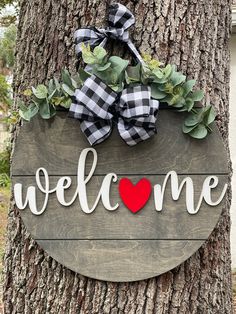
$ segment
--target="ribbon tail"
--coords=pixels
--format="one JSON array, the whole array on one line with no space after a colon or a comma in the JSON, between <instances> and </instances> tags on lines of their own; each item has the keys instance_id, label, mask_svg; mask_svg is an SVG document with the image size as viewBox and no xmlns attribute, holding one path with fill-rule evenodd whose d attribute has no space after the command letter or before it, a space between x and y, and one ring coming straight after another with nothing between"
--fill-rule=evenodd
<instances>
[{"instance_id":1,"label":"ribbon tail","mask_svg":"<svg viewBox=\"0 0 236 314\"><path fill-rule=\"evenodd\" d=\"M88 121L81 121L80 124L81 131L83 132L91 146L93 146L103 142L104 141L109 137L112 131L112 126L110 121L105 120L101 120L101 121L92 122Z\"/></svg>"},{"instance_id":2,"label":"ribbon tail","mask_svg":"<svg viewBox=\"0 0 236 314\"><path fill-rule=\"evenodd\" d=\"M130 50L134 55L136 59L137 62L143 64L141 65L145 65L145 63L143 59L135 46L131 40L129 39L127 43L128 46Z\"/></svg>"},{"instance_id":3,"label":"ribbon tail","mask_svg":"<svg viewBox=\"0 0 236 314\"><path fill-rule=\"evenodd\" d=\"M154 128L145 129L142 127L137 126L133 125L128 122L126 122L121 118L120 117L118 124L118 130L121 137L126 143L126 144L130 146L134 146L140 142L147 140L155 134L156 134L156 130L155 126Z\"/></svg>"}]
</instances>

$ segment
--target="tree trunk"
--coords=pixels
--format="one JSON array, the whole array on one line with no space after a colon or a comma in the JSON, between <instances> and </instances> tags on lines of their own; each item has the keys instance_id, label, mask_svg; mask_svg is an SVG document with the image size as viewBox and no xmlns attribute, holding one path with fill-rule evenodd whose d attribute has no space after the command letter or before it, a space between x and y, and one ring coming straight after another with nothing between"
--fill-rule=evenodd
<instances>
[{"instance_id":1,"label":"tree trunk","mask_svg":"<svg viewBox=\"0 0 236 314\"><path fill-rule=\"evenodd\" d=\"M48 313L52 314L79 313L129 313L156 313L160 314L189 313L227 314L232 313L231 290L230 241L229 236L230 226L229 209L231 195L228 191L227 204L216 228L209 239L198 252L187 261L175 269L161 276L144 281L129 283L112 283L93 280L74 273L56 262L40 249L25 230L17 210L13 205L9 213L7 243L5 257L5 276L4 293L5 313ZM211 1L195 0L141 0L139 1L121 1L136 15L136 24L132 31L134 41L139 50L149 52L165 63L173 63L190 78L197 79L198 84L206 93L207 97L219 112L218 122L227 150L228 148L228 130L229 64L229 42L231 18L230 1L210 0ZM75 72L76 60L73 41L73 32L81 26L92 25L103 26L105 22L105 13L109 1L75 0L34 0L28 1L22 0L19 20L14 83L14 92L18 93L28 87L45 81L55 73L59 74L61 68L67 66L71 72Z\"/></svg>"}]
</instances>

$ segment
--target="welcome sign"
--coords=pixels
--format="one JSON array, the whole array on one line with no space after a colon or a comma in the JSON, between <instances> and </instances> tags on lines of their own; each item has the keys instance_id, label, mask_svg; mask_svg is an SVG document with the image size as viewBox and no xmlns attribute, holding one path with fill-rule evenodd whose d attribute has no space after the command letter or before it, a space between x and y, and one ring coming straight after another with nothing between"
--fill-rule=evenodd
<instances>
[{"instance_id":1,"label":"welcome sign","mask_svg":"<svg viewBox=\"0 0 236 314\"><path fill-rule=\"evenodd\" d=\"M107 141L93 148L89 147L87 142L78 129L78 122L67 118L65 112L58 115L52 123L37 119L23 126L17 140L14 154L13 169L14 193L16 205L19 209L25 225L32 236L48 254L67 267L84 275L98 279L114 281L131 281L149 278L170 270L181 263L193 254L209 236L218 221L224 202L224 198L227 188L227 159L221 139L215 126L213 134L201 142L186 137L179 128L182 118L170 110L160 110L158 135L149 140L131 148L124 144L115 131Z\"/></svg>"}]
</instances>

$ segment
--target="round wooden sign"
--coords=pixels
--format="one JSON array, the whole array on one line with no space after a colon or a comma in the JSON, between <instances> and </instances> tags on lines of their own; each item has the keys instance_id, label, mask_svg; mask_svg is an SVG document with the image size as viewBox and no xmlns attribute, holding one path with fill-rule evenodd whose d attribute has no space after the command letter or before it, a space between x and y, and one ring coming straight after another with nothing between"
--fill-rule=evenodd
<instances>
[{"instance_id":1,"label":"round wooden sign","mask_svg":"<svg viewBox=\"0 0 236 314\"><path fill-rule=\"evenodd\" d=\"M127 146L114 130L110 138L92 149L85 138L81 133L78 121L67 117L67 113L61 111L51 122L36 118L31 122L24 124L20 131L15 145L12 171L15 199L25 225L32 236L45 251L56 260L67 267L88 277L110 281L133 281L150 278L170 270L183 262L197 251L213 230L219 218L223 204L223 199L227 186L227 160L222 141L215 125L213 132L207 139L201 141L195 140L183 134L181 130L183 116L170 110L161 110L158 119L158 134L149 140L134 147Z\"/></svg>"}]
</instances>

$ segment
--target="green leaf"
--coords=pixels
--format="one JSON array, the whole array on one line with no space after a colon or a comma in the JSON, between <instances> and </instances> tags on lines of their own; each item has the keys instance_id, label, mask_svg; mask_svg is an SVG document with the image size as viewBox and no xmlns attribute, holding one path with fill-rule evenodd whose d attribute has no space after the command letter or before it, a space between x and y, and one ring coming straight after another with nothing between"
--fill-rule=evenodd
<instances>
[{"instance_id":1,"label":"green leaf","mask_svg":"<svg viewBox=\"0 0 236 314\"><path fill-rule=\"evenodd\" d=\"M95 69L100 72L107 70L111 65L111 63L109 62L103 66L99 66Z\"/></svg>"},{"instance_id":2,"label":"green leaf","mask_svg":"<svg viewBox=\"0 0 236 314\"><path fill-rule=\"evenodd\" d=\"M64 102L65 96L62 97L53 97L51 100L51 102L53 105L54 106L62 105L63 100Z\"/></svg>"},{"instance_id":3,"label":"green leaf","mask_svg":"<svg viewBox=\"0 0 236 314\"><path fill-rule=\"evenodd\" d=\"M69 109L71 105L72 101L70 97L65 97L61 103L60 104L61 106L67 109Z\"/></svg>"},{"instance_id":4,"label":"green leaf","mask_svg":"<svg viewBox=\"0 0 236 314\"><path fill-rule=\"evenodd\" d=\"M92 75L91 74L91 73L88 72L81 68L79 70L79 74L80 78L82 81L83 82Z\"/></svg>"},{"instance_id":5,"label":"green leaf","mask_svg":"<svg viewBox=\"0 0 236 314\"><path fill-rule=\"evenodd\" d=\"M158 69L153 70L152 72L156 79L157 78L159 80L163 79L164 74L162 70L158 68Z\"/></svg>"},{"instance_id":6,"label":"green leaf","mask_svg":"<svg viewBox=\"0 0 236 314\"><path fill-rule=\"evenodd\" d=\"M50 109L49 105L47 101L46 101L41 104L40 105L39 110L40 116L44 119L50 119L51 115L50 113Z\"/></svg>"},{"instance_id":7,"label":"green leaf","mask_svg":"<svg viewBox=\"0 0 236 314\"><path fill-rule=\"evenodd\" d=\"M83 61L87 64L95 64L97 63L97 59L91 51L90 48L90 46L86 46L84 45L81 47L82 51L82 57Z\"/></svg>"},{"instance_id":8,"label":"green leaf","mask_svg":"<svg viewBox=\"0 0 236 314\"><path fill-rule=\"evenodd\" d=\"M194 102L191 98L187 98L185 102L185 106L188 112L190 112L194 106Z\"/></svg>"},{"instance_id":9,"label":"green leaf","mask_svg":"<svg viewBox=\"0 0 236 314\"><path fill-rule=\"evenodd\" d=\"M191 132L191 131L197 127L196 125L194 126L187 126L184 124L183 123L182 128L183 133L187 134Z\"/></svg>"},{"instance_id":10,"label":"green leaf","mask_svg":"<svg viewBox=\"0 0 236 314\"><path fill-rule=\"evenodd\" d=\"M185 81L186 78L187 77L180 72L177 72L173 71L170 78L171 82L174 85L172 86L176 86L180 84L184 81Z\"/></svg>"},{"instance_id":11,"label":"green leaf","mask_svg":"<svg viewBox=\"0 0 236 314\"><path fill-rule=\"evenodd\" d=\"M55 77L54 76L54 81L56 88L58 91L59 93L61 89L61 86L57 78Z\"/></svg>"},{"instance_id":12,"label":"green leaf","mask_svg":"<svg viewBox=\"0 0 236 314\"><path fill-rule=\"evenodd\" d=\"M126 70L127 72L128 77L131 81L135 81L140 82L141 78L141 64L139 63L135 66L128 66Z\"/></svg>"},{"instance_id":13,"label":"green leaf","mask_svg":"<svg viewBox=\"0 0 236 314\"><path fill-rule=\"evenodd\" d=\"M163 70L163 73L165 78L169 78L169 77L172 73L172 67L169 63Z\"/></svg>"},{"instance_id":14,"label":"green leaf","mask_svg":"<svg viewBox=\"0 0 236 314\"><path fill-rule=\"evenodd\" d=\"M60 93L61 90L61 86L57 78L54 77L54 81L56 88Z\"/></svg>"},{"instance_id":15,"label":"green leaf","mask_svg":"<svg viewBox=\"0 0 236 314\"><path fill-rule=\"evenodd\" d=\"M204 96L204 92L201 90L197 90L199 91L195 91L190 95L192 96L190 96L193 101L200 101L202 100Z\"/></svg>"},{"instance_id":16,"label":"green leaf","mask_svg":"<svg viewBox=\"0 0 236 314\"><path fill-rule=\"evenodd\" d=\"M190 136L197 139L202 139L206 137L208 133L207 129L206 128L203 124L200 124L190 132L189 133Z\"/></svg>"},{"instance_id":17,"label":"green leaf","mask_svg":"<svg viewBox=\"0 0 236 314\"><path fill-rule=\"evenodd\" d=\"M216 114L212 106L210 105L205 108L205 109L203 121L204 121L204 124L208 126L209 125L215 120Z\"/></svg>"},{"instance_id":18,"label":"green leaf","mask_svg":"<svg viewBox=\"0 0 236 314\"><path fill-rule=\"evenodd\" d=\"M164 98L168 95L164 92L159 90L158 85L154 83L152 84L151 85L151 96L156 99L159 100L165 99Z\"/></svg>"},{"instance_id":19,"label":"green leaf","mask_svg":"<svg viewBox=\"0 0 236 314\"><path fill-rule=\"evenodd\" d=\"M56 93L58 93L57 89L55 89L48 97L48 101L49 101L54 97Z\"/></svg>"},{"instance_id":20,"label":"green leaf","mask_svg":"<svg viewBox=\"0 0 236 314\"><path fill-rule=\"evenodd\" d=\"M179 112L182 108L183 110L183 106L185 105L185 99L180 95L178 95L178 99L176 101L173 105L174 107L178 108ZM186 111L185 109L184 111Z\"/></svg>"},{"instance_id":21,"label":"green leaf","mask_svg":"<svg viewBox=\"0 0 236 314\"><path fill-rule=\"evenodd\" d=\"M111 63L111 67L118 73L121 73L125 71L129 63L129 61L116 56L113 56L109 58L109 62Z\"/></svg>"},{"instance_id":22,"label":"green leaf","mask_svg":"<svg viewBox=\"0 0 236 314\"><path fill-rule=\"evenodd\" d=\"M18 106L22 111L26 111L28 108L22 100L19 100L18 102Z\"/></svg>"},{"instance_id":23,"label":"green leaf","mask_svg":"<svg viewBox=\"0 0 236 314\"><path fill-rule=\"evenodd\" d=\"M74 90L70 88L70 87L63 83L62 86L63 91L69 95L72 96L74 95Z\"/></svg>"},{"instance_id":24,"label":"green leaf","mask_svg":"<svg viewBox=\"0 0 236 314\"><path fill-rule=\"evenodd\" d=\"M23 109L23 107L21 107L22 109L19 110L19 114L24 120L29 121L30 121L32 117L33 117L37 114L39 109L37 105L33 103L32 103L27 107L26 107Z\"/></svg>"},{"instance_id":25,"label":"green leaf","mask_svg":"<svg viewBox=\"0 0 236 314\"><path fill-rule=\"evenodd\" d=\"M74 89L75 89L79 88L82 84L83 83L79 75L79 73L75 73L77 74L71 78L71 81Z\"/></svg>"},{"instance_id":26,"label":"green leaf","mask_svg":"<svg viewBox=\"0 0 236 314\"><path fill-rule=\"evenodd\" d=\"M106 50L102 47L100 46L96 46L93 51L94 56L100 61L102 61L105 57L107 54Z\"/></svg>"},{"instance_id":27,"label":"green leaf","mask_svg":"<svg viewBox=\"0 0 236 314\"><path fill-rule=\"evenodd\" d=\"M68 70L66 69L62 69L61 74L62 82L71 88L73 87L70 74Z\"/></svg>"},{"instance_id":28,"label":"green leaf","mask_svg":"<svg viewBox=\"0 0 236 314\"><path fill-rule=\"evenodd\" d=\"M37 86L36 89L33 87L32 88L33 93L35 96L36 97L39 99L46 99L48 94L48 90L46 86L42 84L41 84Z\"/></svg>"},{"instance_id":29,"label":"green leaf","mask_svg":"<svg viewBox=\"0 0 236 314\"><path fill-rule=\"evenodd\" d=\"M54 106L50 106L50 118L51 118L56 115L56 108L55 110Z\"/></svg>"},{"instance_id":30,"label":"green leaf","mask_svg":"<svg viewBox=\"0 0 236 314\"><path fill-rule=\"evenodd\" d=\"M193 113L187 117L184 123L186 127L187 126L188 127L197 125L201 120L201 118L199 114L195 114Z\"/></svg>"},{"instance_id":31,"label":"green leaf","mask_svg":"<svg viewBox=\"0 0 236 314\"><path fill-rule=\"evenodd\" d=\"M191 92L193 88L196 83L196 80L188 80L188 81L184 83L182 87L183 87L184 91L183 97L184 96L185 97Z\"/></svg>"},{"instance_id":32,"label":"green leaf","mask_svg":"<svg viewBox=\"0 0 236 314\"><path fill-rule=\"evenodd\" d=\"M48 93L49 95L53 94L56 88L53 78L52 80L51 78L48 84Z\"/></svg>"}]
</instances>

